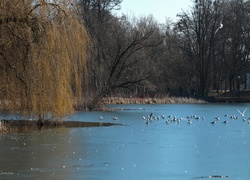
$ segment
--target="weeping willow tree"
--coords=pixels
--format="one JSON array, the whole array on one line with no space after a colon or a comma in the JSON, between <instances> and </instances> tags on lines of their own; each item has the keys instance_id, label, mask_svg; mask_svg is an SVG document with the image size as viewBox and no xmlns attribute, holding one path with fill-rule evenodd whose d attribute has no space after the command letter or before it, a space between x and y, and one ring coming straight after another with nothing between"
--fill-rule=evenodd
<instances>
[{"instance_id":1,"label":"weeping willow tree","mask_svg":"<svg viewBox=\"0 0 250 180\"><path fill-rule=\"evenodd\" d=\"M40 119L45 119L49 117L59 117L73 112L75 104L80 103L83 98L82 93L86 78L86 48L88 41L88 36L85 28L83 24L77 17L74 12L73 2L60 1L30 0L1 0L0 3L0 109L22 114Z\"/></svg>"}]
</instances>

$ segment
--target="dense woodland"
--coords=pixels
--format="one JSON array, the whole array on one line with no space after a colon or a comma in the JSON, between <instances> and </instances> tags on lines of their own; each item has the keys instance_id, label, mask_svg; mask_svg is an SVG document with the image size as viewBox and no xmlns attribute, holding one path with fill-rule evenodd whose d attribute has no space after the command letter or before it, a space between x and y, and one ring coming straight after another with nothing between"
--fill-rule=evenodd
<instances>
[{"instance_id":1,"label":"dense woodland","mask_svg":"<svg viewBox=\"0 0 250 180\"><path fill-rule=\"evenodd\" d=\"M66 0L62 1L36 0L0 0L0 91L1 109L17 111L41 118L52 115L63 115L71 112L73 107L81 107L92 109L105 97L110 96L133 97L162 97L171 95L180 96L186 96L207 97L208 93L213 90L230 91L232 96L240 88L246 88L246 74L249 70L250 46L250 1L238 0L193 0L193 6L187 11L180 12L177 16L177 20L173 21L167 18L165 24L160 24L153 16L139 17L124 14L118 17L117 13L120 9L122 0Z\"/></svg>"},{"instance_id":2,"label":"dense woodland","mask_svg":"<svg viewBox=\"0 0 250 180\"><path fill-rule=\"evenodd\" d=\"M103 96L112 95L118 95L128 97L139 97L156 96L160 97L168 95L206 97L211 90L221 90L230 91L233 96L240 86L245 89L246 81L246 74L249 70L250 36L250 1L236 0L197 0L193 1L193 6L188 12L180 12L177 16L177 21L172 21L166 18L166 24L160 24L151 16L139 18L131 17L128 15L116 16L116 11L119 11L121 0L80 0L79 4L82 9L82 17L90 33L92 41L91 50L88 62L88 88L89 96L92 101L90 107L100 100Z\"/></svg>"}]
</instances>

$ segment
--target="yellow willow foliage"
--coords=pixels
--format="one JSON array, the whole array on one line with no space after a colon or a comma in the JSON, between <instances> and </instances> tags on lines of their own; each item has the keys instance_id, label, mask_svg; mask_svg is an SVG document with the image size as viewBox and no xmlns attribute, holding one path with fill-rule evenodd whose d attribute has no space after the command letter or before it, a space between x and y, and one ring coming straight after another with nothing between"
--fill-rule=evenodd
<instances>
[{"instance_id":1,"label":"yellow willow foliage","mask_svg":"<svg viewBox=\"0 0 250 180\"><path fill-rule=\"evenodd\" d=\"M61 4L57 2L36 1L22 0L24 1L16 0L9 1L5 0L0 2L0 109L16 112L41 118L56 116L62 116L73 112L73 105L81 101L82 97L84 82L86 82L86 47L88 43L88 36L84 25L78 20L65 2Z\"/></svg>"}]
</instances>

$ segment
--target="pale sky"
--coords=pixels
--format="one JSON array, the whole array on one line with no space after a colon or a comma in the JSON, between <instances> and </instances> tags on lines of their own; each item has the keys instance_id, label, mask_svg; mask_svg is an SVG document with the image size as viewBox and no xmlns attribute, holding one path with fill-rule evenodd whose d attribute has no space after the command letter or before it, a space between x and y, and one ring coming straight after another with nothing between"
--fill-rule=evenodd
<instances>
[{"instance_id":1,"label":"pale sky","mask_svg":"<svg viewBox=\"0 0 250 180\"><path fill-rule=\"evenodd\" d=\"M137 17L146 16L152 14L155 19L160 23L165 23L166 21L165 22L166 17L169 18L174 21L176 18L176 14L181 13L183 9L184 11L189 10L192 5L192 0L124 0L121 4L121 9L119 13L116 14L120 15L118 14L123 13L126 15L133 15Z\"/></svg>"}]
</instances>

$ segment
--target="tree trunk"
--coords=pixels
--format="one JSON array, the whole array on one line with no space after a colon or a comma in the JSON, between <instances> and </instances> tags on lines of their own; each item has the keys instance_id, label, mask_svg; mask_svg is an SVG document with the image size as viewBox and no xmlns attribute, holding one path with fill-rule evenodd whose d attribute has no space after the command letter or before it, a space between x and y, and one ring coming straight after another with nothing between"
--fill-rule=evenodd
<instances>
[{"instance_id":1,"label":"tree trunk","mask_svg":"<svg viewBox=\"0 0 250 180\"><path fill-rule=\"evenodd\" d=\"M87 104L87 108L90 110L92 110L97 106L104 96L105 96L111 92L113 90L110 88L106 88L103 90L94 97L93 100L92 100Z\"/></svg>"}]
</instances>

